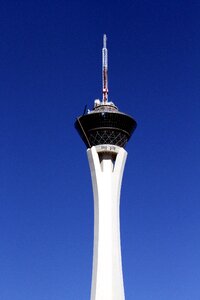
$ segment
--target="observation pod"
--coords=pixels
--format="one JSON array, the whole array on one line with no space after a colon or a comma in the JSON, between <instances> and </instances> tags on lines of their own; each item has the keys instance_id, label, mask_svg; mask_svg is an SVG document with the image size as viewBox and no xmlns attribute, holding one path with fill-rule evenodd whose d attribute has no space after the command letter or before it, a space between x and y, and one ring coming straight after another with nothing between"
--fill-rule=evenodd
<instances>
[{"instance_id":1,"label":"observation pod","mask_svg":"<svg viewBox=\"0 0 200 300\"><path fill-rule=\"evenodd\" d=\"M106 144L115 145L120 147L124 147L130 138L135 129L137 125L135 120L130 116L119 111L115 105L111 102L110 104L109 102L105 104L96 104L93 110L88 113L77 118L75 126L87 148L91 148L93 146Z\"/></svg>"},{"instance_id":2,"label":"observation pod","mask_svg":"<svg viewBox=\"0 0 200 300\"><path fill-rule=\"evenodd\" d=\"M93 255L92 281L91 290L91 300L125 300L125 296L123 280L120 235L120 196L123 173L127 156L127 152L124 148L129 140L137 125L135 120L130 116L119 111L113 102L108 101L108 62L106 42L106 37L104 34L102 54L103 62L102 66L103 90L103 101L95 100L93 110L89 111L76 119L75 123L75 127L86 146L91 175L94 200L94 232Z\"/></svg>"}]
</instances>

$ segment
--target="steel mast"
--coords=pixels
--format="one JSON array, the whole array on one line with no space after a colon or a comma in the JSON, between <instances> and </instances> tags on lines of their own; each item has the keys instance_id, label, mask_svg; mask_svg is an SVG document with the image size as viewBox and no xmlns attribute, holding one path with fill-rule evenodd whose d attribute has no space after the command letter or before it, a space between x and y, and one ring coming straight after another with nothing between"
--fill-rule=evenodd
<instances>
[{"instance_id":1,"label":"steel mast","mask_svg":"<svg viewBox=\"0 0 200 300\"><path fill-rule=\"evenodd\" d=\"M104 34L103 39L102 57L102 76L103 94L103 103L106 104L108 100L108 57L107 42L107 38L106 34Z\"/></svg>"}]
</instances>

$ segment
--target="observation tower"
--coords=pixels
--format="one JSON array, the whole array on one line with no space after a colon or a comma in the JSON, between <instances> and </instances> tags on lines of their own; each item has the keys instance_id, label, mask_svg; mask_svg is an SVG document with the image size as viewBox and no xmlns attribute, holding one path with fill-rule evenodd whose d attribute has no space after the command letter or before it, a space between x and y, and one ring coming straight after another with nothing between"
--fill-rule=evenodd
<instances>
[{"instance_id":1,"label":"observation tower","mask_svg":"<svg viewBox=\"0 0 200 300\"><path fill-rule=\"evenodd\" d=\"M107 39L105 34L103 37L102 62L102 75L103 95L102 100L95 100L93 109L84 113L84 114L76 119L75 127L86 146L92 181L94 201L94 233L93 256L92 284L91 289L91 300L125 300L121 256L120 231L120 193L123 174L127 153L124 148L129 140L137 125L136 121L130 116L121 112L113 102L108 101L108 60Z\"/></svg>"}]
</instances>

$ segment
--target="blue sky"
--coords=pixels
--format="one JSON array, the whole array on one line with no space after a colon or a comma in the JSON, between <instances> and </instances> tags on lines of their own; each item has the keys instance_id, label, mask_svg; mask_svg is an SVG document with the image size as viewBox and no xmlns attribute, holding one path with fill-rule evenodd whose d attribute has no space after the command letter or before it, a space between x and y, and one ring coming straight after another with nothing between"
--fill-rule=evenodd
<instances>
[{"instance_id":1,"label":"blue sky","mask_svg":"<svg viewBox=\"0 0 200 300\"><path fill-rule=\"evenodd\" d=\"M93 199L91 182L85 147L73 126L76 117L82 113L86 104L92 109L94 99L101 97L101 59L102 37L105 32L108 37L109 61L109 97L122 111L132 115L139 125L127 147L129 153L124 175L121 199L121 229L125 291L127 300L200 300L200 157L200 56L200 4L196 1L103 1L26 0L2 1L0 12L0 161L0 300L89 300L91 279L93 231Z\"/></svg>"}]
</instances>

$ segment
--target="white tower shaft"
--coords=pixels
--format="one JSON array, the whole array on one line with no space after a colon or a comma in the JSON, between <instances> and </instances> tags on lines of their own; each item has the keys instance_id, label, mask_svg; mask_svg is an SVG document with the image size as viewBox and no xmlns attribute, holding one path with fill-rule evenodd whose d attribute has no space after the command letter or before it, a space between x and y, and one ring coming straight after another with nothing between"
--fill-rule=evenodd
<instances>
[{"instance_id":1,"label":"white tower shaft","mask_svg":"<svg viewBox=\"0 0 200 300\"><path fill-rule=\"evenodd\" d=\"M125 300L124 291L121 257L120 230L119 212L120 202L120 196L122 177L127 155L127 152L121 147L109 145L97 145L87 150L92 180L94 199L94 238L93 261L92 283L91 294L91 300Z\"/></svg>"}]
</instances>

